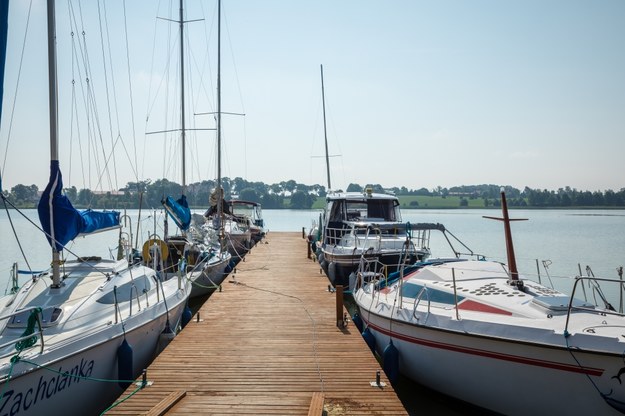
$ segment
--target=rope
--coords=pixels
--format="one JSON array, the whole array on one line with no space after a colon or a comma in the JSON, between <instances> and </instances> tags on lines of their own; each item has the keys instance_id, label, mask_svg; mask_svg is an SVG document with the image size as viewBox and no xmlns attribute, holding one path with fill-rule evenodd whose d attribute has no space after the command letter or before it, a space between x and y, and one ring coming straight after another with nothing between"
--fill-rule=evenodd
<instances>
[{"instance_id":1,"label":"rope","mask_svg":"<svg viewBox=\"0 0 625 416\"><path fill-rule=\"evenodd\" d=\"M11 367L10 371L12 371L14 364L20 362L34 366L34 367L42 369L55 374L70 377L77 379L99 382L112 383L134 383L136 379L128 380L105 379L93 377L83 376L76 374L72 374L68 371L59 371L49 367L27 360L21 359L17 353L11 360ZM150 383L141 383L139 389L144 387ZM10 372L9 374L8 380L10 380Z\"/></svg>"},{"instance_id":2,"label":"rope","mask_svg":"<svg viewBox=\"0 0 625 416\"><path fill-rule=\"evenodd\" d=\"M37 315L42 313L42 308L38 307L31 311L29 315L26 328L21 337L28 336L34 334L35 325L37 322ZM34 335L28 338L17 342L15 345L16 351L20 352L35 345L37 341L37 336Z\"/></svg>"},{"instance_id":3,"label":"rope","mask_svg":"<svg viewBox=\"0 0 625 416\"><path fill-rule=\"evenodd\" d=\"M317 349L317 332L316 323L312 315L301 298L291 295L271 290L248 285L248 284L241 282L236 282L236 284L252 289L281 296L294 299L300 302L302 306L309 318L312 324L313 328L313 353L317 370L319 376L321 387L321 392L324 393L324 382L320 367L318 354Z\"/></svg>"},{"instance_id":4,"label":"rope","mask_svg":"<svg viewBox=\"0 0 625 416\"><path fill-rule=\"evenodd\" d=\"M601 397L605 399L610 396L613 392L611 390L609 394L608 394L601 392L601 391L597 385L593 380L587 373L583 371L584 374ZM582 370L583 368L581 364L578 360L573 353L572 349L568 342L568 335L570 334L565 333L564 338L566 345L567 350L570 354L573 359ZM624 353L625 355L625 350ZM625 358L624 361L625 363Z\"/></svg>"},{"instance_id":5,"label":"rope","mask_svg":"<svg viewBox=\"0 0 625 416\"><path fill-rule=\"evenodd\" d=\"M122 399L117 401L112 404L101 413L101 415L103 415L112 409L129 399L145 387L143 383L136 387L137 388Z\"/></svg>"},{"instance_id":6,"label":"rope","mask_svg":"<svg viewBox=\"0 0 625 416\"><path fill-rule=\"evenodd\" d=\"M10 201L8 201L4 194L0 190L0 196L3 201L5 210L7 214L7 217L11 226L12 231L14 235L20 251L25 262L28 268L32 273L32 270L29 263L16 230L9 210L7 206L7 203L21 214L21 211L14 206Z\"/></svg>"}]
</instances>

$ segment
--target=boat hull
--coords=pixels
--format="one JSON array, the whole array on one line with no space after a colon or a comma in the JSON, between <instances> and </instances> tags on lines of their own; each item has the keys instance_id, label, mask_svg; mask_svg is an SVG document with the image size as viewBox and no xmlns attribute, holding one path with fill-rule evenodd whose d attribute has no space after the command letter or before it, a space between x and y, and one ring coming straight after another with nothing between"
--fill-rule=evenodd
<instances>
[{"instance_id":1,"label":"boat hull","mask_svg":"<svg viewBox=\"0 0 625 416\"><path fill-rule=\"evenodd\" d=\"M66 358L47 357L42 359L25 355L22 362L17 362L13 369L13 375L9 381L2 381L3 395L0 399L0 414L29 415L52 414L77 415L100 414L124 391L115 380L119 380L117 351L124 339L120 323L90 337L85 337L80 343L84 345L79 351ZM158 351L159 338L167 322L167 313L161 313L151 320L126 332L125 338L132 349L133 378L137 378L155 357ZM170 325L179 322L185 302L181 301L170 306ZM132 324L129 319L125 325ZM33 366L30 362L38 364Z\"/></svg>"},{"instance_id":2,"label":"boat hull","mask_svg":"<svg viewBox=\"0 0 625 416\"><path fill-rule=\"evenodd\" d=\"M322 268L333 286L343 285L347 287L350 283L350 275L358 270L360 264L363 259L369 262L377 262L385 266L387 275L397 271L401 261L405 261L407 265L413 264L420 259L417 255L413 254L406 257L400 252L395 251L389 252L373 252L362 254L360 250L351 250L348 254L342 250L330 249L322 249L322 255L319 259Z\"/></svg>"},{"instance_id":3,"label":"boat hull","mask_svg":"<svg viewBox=\"0 0 625 416\"><path fill-rule=\"evenodd\" d=\"M192 298L210 295L212 293L220 286L229 274L231 256L229 253L212 262L210 261L202 271L193 275L192 282L192 287L190 297Z\"/></svg>"},{"instance_id":4,"label":"boat hull","mask_svg":"<svg viewBox=\"0 0 625 416\"><path fill-rule=\"evenodd\" d=\"M373 314L360 306L361 316L374 337L377 352L382 355L391 338L399 353L399 370L406 376L421 384L450 396L499 413L510 415L545 414L622 414L605 401L599 391L620 402L625 398L625 388L616 377L624 366L621 355L605 353L600 354L567 349L565 345L559 347L526 342L517 342L494 337L488 337L412 324Z\"/></svg>"}]
</instances>

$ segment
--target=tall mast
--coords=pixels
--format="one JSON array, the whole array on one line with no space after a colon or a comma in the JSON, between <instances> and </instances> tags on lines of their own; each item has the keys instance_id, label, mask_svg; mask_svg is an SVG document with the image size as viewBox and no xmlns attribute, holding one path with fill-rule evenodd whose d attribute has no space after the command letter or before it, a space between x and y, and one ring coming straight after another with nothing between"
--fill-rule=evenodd
<instances>
[{"instance_id":1,"label":"tall mast","mask_svg":"<svg viewBox=\"0 0 625 416\"><path fill-rule=\"evenodd\" d=\"M182 150L181 148L182 156L182 194L186 194L186 156L185 129L185 103L184 62L184 31L183 0L180 0L180 16L179 20L180 30L180 66L181 88L181 140Z\"/></svg>"},{"instance_id":2,"label":"tall mast","mask_svg":"<svg viewBox=\"0 0 625 416\"><path fill-rule=\"evenodd\" d=\"M332 190L331 189L330 170L329 159L328 144L327 135L326 122L325 99L324 86L323 69L323 65L320 65L321 69L321 77L322 95L323 115L324 127L325 149L326 166L327 174L328 191Z\"/></svg>"},{"instance_id":3,"label":"tall mast","mask_svg":"<svg viewBox=\"0 0 625 416\"><path fill-rule=\"evenodd\" d=\"M221 181L221 106L221 40L221 0L218 0L218 27L217 50L218 53L217 58L217 187L218 201L217 203L218 213L220 217L222 216L223 206L222 197L220 193L222 188ZM220 227L222 222L220 219Z\"/></svg>"},{"instance_id":4,"label":"tall mast","mask_svg":"<svg viewBox=\"0 0 625 416\"><path fill-rule=\"evenodd\" d=\"M58 161L58 117L57 106L58 102L57 91L56 52L55 13L55 4L54 0L48 0L47 5L47 24L48 46L49 105L50 143L50 158L51 162ZM60 251L56 250L55 244L54 225L54 220L52 212L50 210L50 221L52 233L52 287L60 287Z\"/></svg>"}]
</instances>

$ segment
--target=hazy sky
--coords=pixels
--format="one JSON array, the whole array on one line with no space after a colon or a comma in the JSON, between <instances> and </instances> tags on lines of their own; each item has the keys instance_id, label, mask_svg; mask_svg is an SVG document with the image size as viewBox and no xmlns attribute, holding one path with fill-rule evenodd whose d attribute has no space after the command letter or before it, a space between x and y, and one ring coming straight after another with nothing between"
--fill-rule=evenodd
<instances>
[{"instance_id":1,"label":"hazy sky","mask_svg":"<svg viewBox=\"0 0 625 416\"><path fill-rule=\"evenodd\" d=\"M422 1L313 0L224 0L222 8L222 110L246 115L223 115L223 175L272 184L291 179L307 184L326 183L321 95L320 63L324 65L328 141L331 157L332 188L345 188L350 183L428 188L489 183L522 187L554 189L567 186L583 190L620 190L625 182L625 0ZM119 0L71 2L60 0L57 5L57 25L62 165L67 186L122 187L129 181L166 177L180 183L179 137L144 133L179 128L178 26L160 18L178 18L178 2L131 0ZM15 89L30 1L12 1L0 151L4 189L19 183L45 185L49 160L45 40L45 6L43 0L33 0L17 97ZM194 113L215 111L216 57L216 1L185 1L186 20L205 19L186 25L187 127L214 128L213 117ZM88 56L93 75L89 77L97 102L97 118L70 131L71 116L72 70L70 15L83 19L75 38L84 30L89 46L85 50L75 47L79 56ZM215 131L201 129L188 134L187 182L216 178ZM74 75L77 97L83 95L86 76ZM95 174L108 161L111 173L99 179ZM107 77L100 76L103 59L107 61ZM107 157L114 143L116 159ZM104 143L104 150L95 150L94 143ZM5 160L9 124L11 136ZM123 18L127 23L128 54Z\"/></svg>"}]
</instances>

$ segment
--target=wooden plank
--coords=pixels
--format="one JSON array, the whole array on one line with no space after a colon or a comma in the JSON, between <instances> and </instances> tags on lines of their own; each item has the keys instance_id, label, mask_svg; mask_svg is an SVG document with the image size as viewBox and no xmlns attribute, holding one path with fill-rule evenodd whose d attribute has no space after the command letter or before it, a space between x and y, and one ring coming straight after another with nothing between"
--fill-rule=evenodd
<instances>
[{"instance_id":1,"label":"wooden plank","mask_svg":"<svg viewBox=\"0 0 625 416\"><path fill-rule=\"evenodd\" d=\"M324 406L324 394L320 392L314 392L312 396L311 402L309 407L308 416L323 416Z\"/></svg>"},{"instance_id":2,"label":"wooden plank","mask_svg":"<svg viewBox=\"0 0 625 416\"><path fill-rule=\"evenodd\" d=\"M186 396L186 391L178 390L171 393L162 400L155 406L147 412L143 413L143 415L148 416L161 416L167 413L168 410L172 407L184 397Z\"/></svg>"},{"instance_id":3,"label":"wooden plank","mask_svg":"<svg viewBox=\"0 0 625 416\"><path fill-rule=\"evenodd\" d=\"M208 414L241 415L307 415L311 410L315 392L322 396L322 409L331 414L370 415L407 415L406 411L356 327L350 322L343 328L337 327L338 313L335 294L328 291L328 279L321 272L317 262L307 258L302 244L307 244L297 233L272 233L251 250L224 284L222 292L215 292L199 310L200 320L193 319L148 368L147 377L151 384L109 411L109 415L134 415L144 413L160 405L175 390L186 391L186 396L164 412L168 415ZM372 388L370 382L376 380L376 371L381 371L381 379L388 387ZM133 392L130 387L121 398Z\"/></svg>"}]
</instances>

